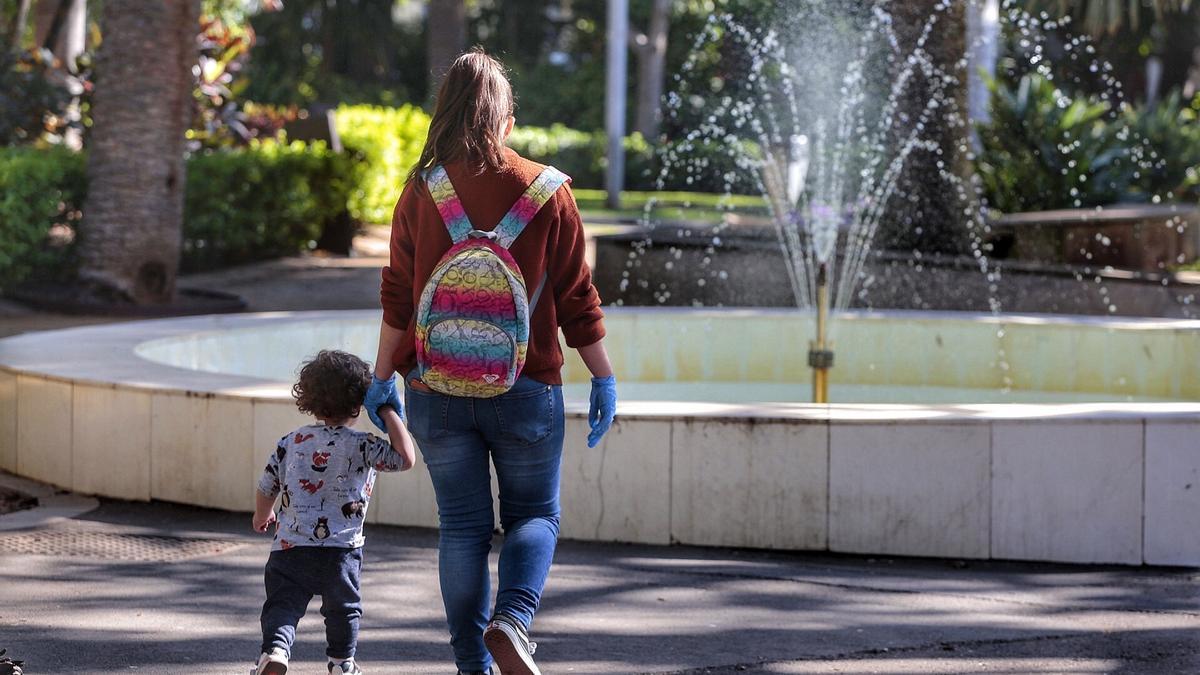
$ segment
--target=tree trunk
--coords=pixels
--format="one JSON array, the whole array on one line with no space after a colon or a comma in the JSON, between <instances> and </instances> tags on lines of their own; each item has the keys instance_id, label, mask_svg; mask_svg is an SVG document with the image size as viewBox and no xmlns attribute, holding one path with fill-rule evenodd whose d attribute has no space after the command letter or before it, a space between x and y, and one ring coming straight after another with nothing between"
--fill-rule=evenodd
<instances>
[{"instance_id":1,"label":"tree trunk","mask_svg":"<svg viewBox=\"0 0 1200 675\"><path fill-rule=\"evenodd\" d=\"M80 282L90 299L118 303L167 303L173 299L181 245L185 175L185 133L191 116L192 66L197 60L197 37L200 0L177 0L147 3L143 0L104 0L101 23L105 38L98 55L96 87L93 102L94 126L90 136L88 169L89 189L80 232Z\"/></svg>"},{"instance_id":2,"label":"tree trunk","mask_svg":"<svg viewBox=\"0 0 1200 675\"><path fill-rule=\"evenodd\" d=\"M885 248L928 252L963 253L967 239L967 219L964 213L972 172L969 160L969 130L965 123L968 113L966 59L966 2L950 2L944 10L934 9L941 0L912 0L890 4L902 56L895 65L899 69L906 66L903 56L912 53L927 20L936 13L938 18L924 46L933 65L942 73L957 80L940 86L918 70L900 103L897 127L903 135L913 128L931 98L937 96L942 106L926 121L921 137L937 144L941 154L919 149L910 155L884 218L879 245Z\"/></svg>"},{"instance_id":3,"label":"tree trunk","mask_svg":"<svg viewBox=\"0 0 1200 675\"><path fill-rule=\"evenodd\" d=\"M7 39L7 46L13 51L18 51L21 45L21 41L24 35L31 3L32 0L19 0L16 14Z\"/></svg>"},{"instance_id":4,"label":"tree trunk","mask_svg":"<svg viewBox=\"0 0 1200 675\"><path fill-rule=\"evenodd\" d=\"M42 48L58 54L60 45L60 36L72 4L75 0L41 0L35 7L35 43Z\"/></svg>"},{"instance_id":5,"label":"tree trunk","mask_svg":"<svg viewBox=\"0 0 1200 675\"><path fill-rule=\"evenodd\" d=\"M635 121L635 130L652 142L657 138L660 119L660 109L663 93L670 13L672 4L670 0L653 0L648 30L644 36L644 44L638 44L639 67L638 86Z\"/></svg>"},{"instance_id":6,"label":"tree trunk","mask_svg":"<svg viewBox=\"0 0 1200 675\"><path fill-rule=\"evenodd\" d=\"M466 8L464 0L430 0L428 5L427 26L427 57L430 76L430 94L435 94L445 73L453 62L466 48Z\"/></svg>"}]
</instances>

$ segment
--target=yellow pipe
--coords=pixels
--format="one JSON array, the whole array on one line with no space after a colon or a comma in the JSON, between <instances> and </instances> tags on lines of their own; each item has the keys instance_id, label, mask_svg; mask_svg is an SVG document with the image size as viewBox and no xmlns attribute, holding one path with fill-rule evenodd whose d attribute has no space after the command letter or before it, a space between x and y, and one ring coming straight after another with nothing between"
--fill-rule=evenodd
<instances>
[{"instance_id":1,"label":"yellow pipe","mask_svg":"<svg viewBox=\"0 0 1200 675\"><path fill-rule=\"evenodd\" d=\"M809 355L809 364L813 370L813 402L819 404L828 404L828 372L833 363L833 354L829 347L827 339L827 326L829 307L829 299L826 267L823 263L819 268L817 280L816 327L816 339L811 345Z\"/></svg>"}]
</instances>

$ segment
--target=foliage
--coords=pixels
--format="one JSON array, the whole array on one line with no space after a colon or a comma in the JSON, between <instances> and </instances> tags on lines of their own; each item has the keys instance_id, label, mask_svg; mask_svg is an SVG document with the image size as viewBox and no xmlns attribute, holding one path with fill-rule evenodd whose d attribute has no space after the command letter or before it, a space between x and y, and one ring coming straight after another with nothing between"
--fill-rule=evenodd
<instances>
[{"instance_id":1,"label":"foliage","mask_svg":"<svg viewBox=\"0 0 1200 675\"><path fill-rule=\"evenodd\" d=\"M70 96L65 86L52 78L52 56L47 52L40 51L20 54L0 50L0 145L36 142L47 134L54 135L62 132L67 125L65 112Z\"/></svg>"},{"instance_id":2,"label":"foliage","mask_svg":"<svg viewBox=\"0 0 1200 675\"><path fill-rule=\"evenodd\" d=\"M186 271L211 268L292 254L313 247L324 226L345 211L350 194L353 171L348 157L331 152L323 143L252 141L248 147L193 155L188 163L182 268Z\"/></svg>"},{"instance_id":3,"label":"foliage","mask_svg":"<svg viewBox=\"0 0 1200 675\"><path fill-rule=\"evenodd\" d=\"M0 287L21 280L36 270L50 271L67 269L70 252L68 228L78 219L78 208L83 204L86 188L86 177L83 157L61 148L38 150L30 148L0 148ZM60 235L55 243L49 240L52 230Z\"/></svg>"},{"instance_id":4,"label":"foliage","mask_svg":"<svg viewBox=\"0 0 1200 675\"><path fill-rule=\"evenodd\" d=\"M240 94L248 84L247 79L237 77L244 67L255 39L253 31L248 24L230 23L211 15L203 15L199 39L200 55L195 69L196 81L193 96L197 103L191 127L188 131L188 138L193 149L224 147L245 143L255 136L254 130L245 124L245 114L239 103Z\"/></svg>"},{"instance_id":5,"label":"foliage","mask_svg":"<svg viewBox=\"0 0 1200 675\"><path fill-rule=\"evenodd\" d=\"M250 81L245 97L258 102L285 105L360 103L394 105L404 101L419 101L425 98L428 81L425 65L423 25L420 21L395 21L394 12L401 11L419 19L416 2L398 3L393 0L289 0L273 4L279 11L261 12L250 18L253 29L261 38L253 49L247 71Z\"/></svg>"},{"instance_id":6,"label":"foliage","mask_svg":"<svg viewBox=\"0 0 1200 675\"><path fill-rule=\"evenodd\" d=\"M1131 154L1139 160L1138 172L1132 183L1132 191L1150 201L1195 201L1200 198L1200 109L1200 101L1194 99L1185 103L1178 92L1174 92L1154 106L1126 106L1122 111L1122 121L1129 127L1128 141L1131 146Z\"/></svg>"},{"instance_id":7,"label":"foliage","mask_svg":"<svg viewBox=\"0 0 1200 675\"><path fill-rule=\"evenodd\" d=\"M548 128L536 127L522 127L515 129L506 143L524 157L543 164L551 164L572 177L572 185L582 187L603 187L607 167L607 139L604 133L597 132L587 133L556 124ZM643 179L652 157L651 150L640 135L635 134L625 139L627 184L633 190L633 184Z\"/></svg>"},{"instance_id":8,"label":"foliage","mask_svg":"<svg viewBox=\"0 0 1200 675\"><path fill-rule=\"evenodd\" d=\"M253 141L246 147L195 154L188 161L182 270L195 271L291 254L312 248L324 225L344 213L350 195L353 172L350 158L330 152L323 144L286 143ZM0 148L0 286L17 282L34 274L49 278L65 278L74 271L71 243L86 193L85 155L64 149Z\"/></svg>"},{"instance_id":9,"label":"foliage","mask_svg":"<svg viewBox=\"0 0 1200 675\"><path fill-rule=\"evenodd\" d=\"M998 82L990 83L992 94L992 120L978 129L981 146L976 166L989 206L1005 212L1034 211L1068 207L1087 207L1113 203L1127 198L1134 171L1125 145L1111 120L1110 105L1093 97L1070 97L1049 80L1037 75L1025 75L1014 90Z\"/></svg>"},{"instance_id":10,"label":"foliage","mask_svg":"<svg viewBox=\"0 0 1200 675\"><path fill-rule=\"evenodd\" d=\"M363 162L356 172L356 186L350 200L350 211L354 217L364 222L383 223L390 222L392 212L410 169L418 159L428 131L429 116L417 107L340 106L336 114L337 130L344 147ZM603 186L607 160L607 143L604 133L579 131L560 125L548 128L517 127L509 138L508 145L526 158L545 164L552 164L572 177L574 186L595 188ZM653 189L655 180L655 156L645 141L636 134L625 139L627 184L628 189Z\"/></svg>"},{"instance_id":11,"label":"foliage","mask_svg":"<svg viewBox=\"0 0 1200 675\"><path fill-rule=\"evenodd\" d=\"M992 82L993 120L978 128L982 148L975 164L990 206L1005 212L1100 206L1123 202L1155 202L1200 199L1200 120L1200 102L1185 103L1176 92L1156 105L1125 105L1115 114L1107 103L1092 97L1066 95L1051 81L1036 75L1025 75L1014 89Z\"/></svg>"},{"instance_id":12,"label":"foliage","mask_svg":"<svg viewBox=\"0 0 1200 675\"><path fill-rule=\"evenodd\" d=\"M1030 4L1033 11L1044 11L1059 17L1071 17L1080 20L1085 31L1094 36L1114 35L1126 27L1137 30L1144 24L1163 22L1167 17L1186 11L1191 4L1191 0L1035 0Z\"/></svg>"},{"instance_id":13,"label":"foliage","mask_svg":"<svg viewBox=\"0 0 1200 675\"><path fill-rule=\"evenodd\" d=\"M410 105L394 108L363 105L353 106L343 105L338 108L335 115L337 131L344 148L363 162L356 170L355 187L350 197L350 212L358 220L371 223L388 223L408 172L417 161L426 138L430 119L421 109Z\"/></svg>"}]
</instances>

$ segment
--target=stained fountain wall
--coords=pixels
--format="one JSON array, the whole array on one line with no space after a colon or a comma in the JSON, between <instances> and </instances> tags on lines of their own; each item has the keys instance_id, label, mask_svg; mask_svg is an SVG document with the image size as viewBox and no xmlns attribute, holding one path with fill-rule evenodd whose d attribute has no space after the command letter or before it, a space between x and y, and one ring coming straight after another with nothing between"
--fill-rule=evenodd
<instances>
[{"instance_id":1,"label":"stained fountain wall","mask_svg":"<svg viewBox=\"0 0 1200 675\"><path fill-rule=\"evenodd\" d=\"M563 535L580 539L971 558L1200 565L1200 390L1200 343L1194 323L1138 322L1119 324L1007 317L1002 325L989 318L906 314L854 317L840 327L838 376L895 384L948 383L991 388L1008 376L1016 383L1175 398L1182 402L1045 404L879 405L727 404L631 400L601 447L587 450L584 408L570 405L563 473ZM0 468L80 492L137 500L158 499L233 510L249 510L259 465L280 435L304 421L289 402L286 381L218 371L271 372L269 356L336 345L365 351L361 336L378 324L370 311L190 318L77 329L0 340ZM786 380L803 387L804 318L784 312L637 310L610 313L610 345L622 380ZM398 525L437 526L429 478L421 466L411 474L382 476L368 520ZM586 377L577 360L565 368L569 380Z\"/></svg>"}]
</instances>

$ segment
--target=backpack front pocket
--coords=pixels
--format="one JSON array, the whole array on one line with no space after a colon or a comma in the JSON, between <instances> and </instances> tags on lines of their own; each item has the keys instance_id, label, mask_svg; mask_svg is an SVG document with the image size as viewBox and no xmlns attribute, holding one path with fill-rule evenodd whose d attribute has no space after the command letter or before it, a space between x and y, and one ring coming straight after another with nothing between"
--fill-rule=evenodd
<instances>
[{"instance_id":1,"label":"backpack front pocket","mask_svg":"<svg viewBox=\"0 0 1200 675\"><path fill-rule=\"evenodd\" d=\"M450 318L431 324L423 347L425 369L422 375L423 381L436 391L449 395L487 398L506 392L515 381L518 352L517 345L510 332L492 322L474 319Z\"/></svg>"}]
</instances>

